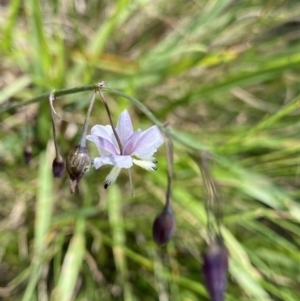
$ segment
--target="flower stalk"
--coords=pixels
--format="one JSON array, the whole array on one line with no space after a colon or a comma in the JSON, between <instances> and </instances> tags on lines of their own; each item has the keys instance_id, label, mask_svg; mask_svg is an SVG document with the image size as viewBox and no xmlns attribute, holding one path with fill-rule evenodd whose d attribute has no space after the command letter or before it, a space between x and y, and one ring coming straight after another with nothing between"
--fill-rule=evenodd
<instances>
[{"instance_id":1,"label":"flower stalk","mask_svg":"<svg viewBox=\"0 0 300 301\"><path fill-rule=\"evenodd\" d=\"M98 84L98 91L101 99L103 103L106 110L107 114L109 118L110 124L112 128L113 132L118 144L120 151L120 155L124 154L123 153L123 147L119 136L115 128L114 124L109 107L101 90L101 89L107 85L108 84L104 81L103 81Z\"/></svg>"},{"instance_id":2,"label":"flower stalk","mask_svg":"<svg viewBox=\"0 0 300 301\"><path fill-rule=\"evenodd\" d=\"M91 99L88 110L85 120L82 135L78 145L72 150L68 156L66 165L70 178L70 183L71 193L74 193L77 187L79 182L89 169L91 165L91 161L86 144L86 137L90 115L94 104L96 93L97 92L93 91L92 99Z\"/></svg>"},{"instance_id":3,"label":"flower stalk","mask_svg":"<svg viewBox=\"0 0 300 301\"><path fill-rule=\"evenodd\" d=\"M29 165L32 158L32 148L29 143L29 120L27 110L27 108L25 108L26 127L25 132L25 143L23 151L23 157L26 165Z\"/></svg>"},{"instance_id":4,"label":"flower stalk","mask_svg":"<svg viewBox=\"0 0 300 301\"><path fill-rule=\"evenodd\" d=\"M220 199L217 192L215 181L214 181L210 171L210 154L206 151L201 152L201 168L200 168L205 189L206 199L205 205L207 218L207 231L211 240L216 235L221 236L220 225L222 218L222 211ZM214 228L213 217L214 217L216 225L216 229Z\"/></svg>"},{"instance_id":5,"label":"flower stalk","mask_svg":"<svg viewBox=\"0 0 300 301\"><path fill-rule=\"evenodd\" d=\"M52 164L52 168L53 176L57 178L58 178L62 177L64 170L64 161L61 155L60 154L58 145L57 140L57 135L56 128L54 120L54 116L60 119L54 108L53 103L55 99L54 92L51 92L50 96L49 97L49 101L51 112L51 118L53 137L55 149L55 154L56 154Z\"/></svg>"},{"instance_id":6,"label":"flower stalk","mask_svg":"<svg viewBox=\"0 0 300 301\"><path fill-rule=\"evenodd\" d=\"M155 242L158 246L163 246L167 244L173 235L175 230L176 224L175 216L173 212L171 204L172 196L172 190L173 168L173 145L171 137L165 137L166 153L168 165L167 178L167 184L166 199L164 207L160 214L158 214L153 223L152 232L153 238Z\"/></svg>"},{"instance_id":7,"label":"flower stalk","mask_svg":"<svg viewBox=\"0 0 300 301\"><path fill-rule=\"evenodd\" d=\"M206 200L205 204L207 217L207 230L209 237L208 247L203 256L203 262L202 271L206 288L211 298L211 301L224 301L224 296L227 286L228 260L229 255L226 247L224 243L220 227L222 216L221 203L217 192L216 185L211 175L209 163L210 159L210 154L207 152L201 152L201 171L206 193ZM216 230L212 220L213 216L216 221Z\"/></svg>"}]
</instances>

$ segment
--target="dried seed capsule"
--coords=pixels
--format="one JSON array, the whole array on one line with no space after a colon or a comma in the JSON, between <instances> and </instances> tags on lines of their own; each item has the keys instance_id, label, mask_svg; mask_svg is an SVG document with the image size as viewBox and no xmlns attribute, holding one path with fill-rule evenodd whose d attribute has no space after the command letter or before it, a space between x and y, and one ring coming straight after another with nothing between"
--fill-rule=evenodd
<instances>
[{"instance_id":1,"label":"dried seed capsule","mask_svg":"<svg viewBox=\"0 0 300 301\"><path fill-rule=\"evenodd\" d=\"M59 156L60 157L56 157L53 161L52 166L53 176L57 178L61 178L64 172L64 164L65 166L63 159Z\"/></svg>"},{"instance_id":2,"label":"dried seed capsule","mask_svg":"<svg viewBox=\"0 0 300 301\"><path fill-rule=\"evenodd\" d=\"M68 171L70 178L70 180L71 192L74 193L77 185L80 180L89 169L91 165L91 161L87 148L79 145L77 145L70 153L68 156L66 163L66 167Z\"/></svg>"},{"instance_id":3,"label":"dried seed capsule","mask_svg":"<svg viewBox=\"0 0 300 301\"><path fill-rule=\"evenodd\" d=\"M217 236L217 238L208 248L203 257L204 262L203 267L203 274L207 290L209 293L212 301L224 301L224 294L226 290L227 286L228 259L228 252L221 238Z\"/></svg>"},{"instance_id":4,"label":"dried seed capsule","mask_svg":"<svg viewBox=\"0 0 300 301\"><path fill-rule=\"evenodd\" d=\"M163 246L168 243L174 232L176 223L174 214L170 205L166 205L162 212L155 218L152 231L154 242L159 246Z\"/></svg>"},{"instance_id":5,"label":"dried seed capsule","mask_svg":"<svg viewBox=\"0 0 300 301\"><path fill-rule=\"evenodd\" d=\"M30 146L26 146L23 152L24 160L27 166L28 165L29 165L30 162L32 158L32 148Z\"/></svg>"}]
</instances>

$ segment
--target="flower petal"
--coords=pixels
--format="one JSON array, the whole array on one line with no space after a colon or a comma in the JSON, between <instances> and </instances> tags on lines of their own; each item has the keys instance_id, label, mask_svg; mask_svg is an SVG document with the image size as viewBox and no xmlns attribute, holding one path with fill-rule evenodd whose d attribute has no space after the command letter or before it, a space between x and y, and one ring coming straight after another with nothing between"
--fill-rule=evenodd
<instances>
[{"instance_id":1,"label":"flower petal","mask_svg":"<svg viewBox=\"0 0 300 301\"><path fill-rule=\"evenodd\" d=\"M118 134L122 144L124 146L129 137L133 134L133 129L131 119L129 114L127 110L125 110L120 114L116 128L116 130Z\"/></svg>"},{"instance_id":2,"label":"flower petal","mask_svg":"<svg viewBox=\"0 0 300 301\"><path fill-rule=\"evenodd\" d=\"M137 156L141 158L150 157L157 151L157 148L163 144L164 140L157 126L152 126L147 130L141 133L141 134L138 140L137 140L132 154Z\"/></svg>"},{"instance_id":3,"label":"flower petal","mask_svg":"<svg viewBox=\"0 0 300 301\"><path fill-rule=\"evenodd\" d=\"M106 164L104 160L102 159L107 157L97 157L93 159L93 165L95 169L98 169L102 166Z\"/></svg>"},{"instance_id":4,"label":"flower petal","mask_svg":"<svg viewBox=\"0 0 300 301\"><path fill-rule=\"evenodd\" d=\"M119 153L120 153L118 144L112 129L111 125L105 125L107 126L100 125L96 125L92 127L91 131L91 135L93 135L101 137L111 142L115 148L118 154Z\"/></svg>"},{"instance_id":5,"label":"flower petal","mask_svg":"<svg viewBox=\"0 0 300 301\"><path fill-rule=\"evenodd\" d=\"M142 132L143 131L139 130L137 131L131 135L124 146L123 153L125 155L132 155L132 154L135 149L136 144L142 133Z\"/></svg>"},{"instance_id":6,"label":"flower petal","mask_svg":"<svg viewBox=\"0 0 300 301\"><path fill-rule=\"evenodd\" d=\"M132 158L129 156L111 155L110 156L98 157L94 159L94 167L97 169L101 167L103 165L112 165L116 166L120 168L130 168L133 164Z\"/></svg>"},{"instance_id":7,"label":"flower petal","mask_svg":"<svg viewBox=\"0 0 300 301\"><path fill-rule=\"evenodd\" d=\"M96 125L91 128L91 134L94 135L99 136L105 138L109 140L111 140L112 134L113 136L113 132L110 124L105 126L101 125Z\"/></svg>"},{"instance_id":8,"label":"flower petal","mask_svg":"<svg viewBox=\"0 0 300 301\"><path fill-rule=\"evenodd\" d=\"M88 135L87 134L86 139L92 142L94 142L98 149L101 156L106 156L111 154L115 155L119 154L118 153L115 147L112 143L112 142L102 137L94 135Z\"/></svg>"},{"instance_id":9,"label":"flower petal","mask_svg":"<svg viewBox=\"0 0 300 301\"><path fill-rule=\"evenodd\" d=\"M133 163L149 171L153 171L157 169L156 166L156 162L151 160L152 161L146 160L141 160L133 159Z\"/></svg>"}]
</instances>

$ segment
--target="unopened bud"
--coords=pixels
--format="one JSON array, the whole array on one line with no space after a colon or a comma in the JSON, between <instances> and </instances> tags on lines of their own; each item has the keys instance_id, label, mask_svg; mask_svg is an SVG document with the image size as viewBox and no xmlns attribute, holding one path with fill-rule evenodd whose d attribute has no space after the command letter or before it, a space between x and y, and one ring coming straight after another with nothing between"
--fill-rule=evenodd
<instances>
[{"instance_id":1,"label":"unopened bud","mask_svg":"<svg viewBox=\"0 0 300 301\"><path fill-rule=\"evenodd\" d=\"M26 146L23 152L24 162L25 160L26 165L30 165L29 164L32 158L32 148L30 146Z\"/></svg>"},{"instance_id":2,"label":"unopened bud","mask_svg":"<svg viewBox=\"0 0 300 301\"><path fill-rule=\"evenodd\" d=\"M217 238L208 248L203 257L204 262L203 267L203 274L206 288L211 297L211 301L224 301L224 294L226 290L227 286L228 259L228 252L221 238L217 236Z\"/></svg>"},{"instance_id":3,"label":"unopened bud","mask_svg":"<svg viewBox=\"0 0 300 301\"><path fill-rule=\"evenodd\" d=\"M66 163L66 167L68 171L70 178L70 180L71 192L74 193L77 186L80 180L89 169L91 165L91 161L87 148L79 145L77 145L70 153L68 156Z\"/></svg>"},{"instance_id":4,"label":"unopened bud","mask_svg":"<svg viewBox=\"0 0 300 301\"><path fill-rule=\"evenodd\" d=\"M53 176L57 178L61 178L63 176L64 170L64 164L65 166L63 159L59 156L60 157L56 157L53 161L52 166Z\"/></svg>"},{"instance_id":5,"label":"unopened bud","mask_svg":"<svg viewBox=\"0 0 300 301\"><path fill-rule=\"evenodd\" d=\"M155 218L153 225L152 234L153 232L153 238L155 242L158 246L163 246L168 243L174 232L176 223L174 214L170 205L166 205L162 212Z\"/></svg>"}]
</instances>

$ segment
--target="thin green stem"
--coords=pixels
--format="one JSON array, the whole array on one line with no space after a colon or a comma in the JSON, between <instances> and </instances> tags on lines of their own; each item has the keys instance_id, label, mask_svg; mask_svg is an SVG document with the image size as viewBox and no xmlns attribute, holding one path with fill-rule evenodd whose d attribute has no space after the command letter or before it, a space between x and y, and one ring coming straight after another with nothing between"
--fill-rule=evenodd
<instances>
[{"instance_id":1,"label":"thin green stem","mask_svg":"<svg viewBox=\"0 0 300 301\"><path fill-rule=\"evenodd\" d=\"M51 120L52 124L53 136L55 149L56 155L56 160L61 160L61 157L59 151L57 140L56 129L54 119L54 115L52 111L51 114Z\"/></svg>"},{"instance_id":2,"label":"thin green stem","mask_svg":"<svg viewBox=\"0 0 300 301\"><path fill-rule=\"evenodd\" d=\"M52 91L49 97L49 102L51 110L51 118L53 134L54 143L56 155L56 160L60 160L61 161L62 159L60 155L58 146L57 141L56 126L55 128L54 116L59 117L55 111L53 106L53 102L55 99L55 98Z\"/></svg>"},{"instance_id":3,"label":"thin green stem","mask_svg":"<svg viewBox=\"0 0 300 301\"><path fill-rule=\"evenodd\" d=\"M31 99L27 101L20 103L21 102L12 103L12 104L5 107L0 110L0 114L2 113L10 110L19 108L21 106L26 106L33 103L36 103L48 100L52 93L55 98L61 96L74 94L82 92L91 91L97 89L97 85L96 84L92 84L92 85L81 86L73 88L58 90L46 93L43 94L37 97Z\"/></svg>"},{"instance_id":4,"label":"thin green stem","mask_svg":"<svg viewBox=\"0 0 300 301\"><path fill-rule=\"evenodd\" d=\"M166 202L166 206L170 206L171 204L172 192L172 188L173 170L173 145L172 140L170 136L166 135L166 153L168 165L167 184ZM169 127L166 124L165 128Z\"/></svg>"},{"instance_id":5,"label":"thin green stem","mask_svg":"<svg viewBox=\"0 0 300 301\"><path fill-rule=\"evenodd\" d=\"M203 145L195 145L184 139L176 132L170 130L165 127L145 105L135 98L121 91L107 87L101 87L101 91L103 91L126 98L129 101L148 117L148 119L158 126L161 131L170 136L173 140L178 142L185 147L191 150L203 151L208 149ZM91 85L81 86L73 88L58 90L52 92L55 97L74 94L82 92L98 90L99 88L99 84L93 84ZM0 114L6 112L10 110L16 109L22 106L25 106L30 104L48 100L50 93L46 93L39 96L24 102L13 103L5 107L0 110ZM215 155L214 159L218 159Z\"/></svg>"},{"instance_id":6,"label":"thin green stem","mask_svg":"<svg viewBox=\"0 0 300 301\"><path fill-rule=\"evenodd\" d=\"M168 173L167 178L167 187L166 198L166 202L165 206L167 207L171 206L171 198L172 192L171 194L172 190L172 179Z\"/></svg>"},{"instance_id":7,"label":"thin green stem","mask_svg":"<svg viewBox=\"0 0 300 301\"><path fill-rule=\"evenodd\" d=\"M120 151L121 156L123 153L123 147L121 141L117 132L114 125L110 111L107 103L101 90L106 84L105 82L102 82L98 84L98 91L100 95L100 97L104 105L109 118L110 122L113 132L118 144Z\"/></svg>"},{"instance_id":8,"label":"thin green stem","mask_svg":"<svg viewBox=\"0 0 300 301\"><path fill-rule=\"evenodd\" d=\"M87 133L89 120L92 109L95 101L96 92L94 89L93 93L92 98L90 102L87 114L85 119L84 126L82 134L82 136L79 143L81 147L86 147L86 135Z\"/></svg>"},{"instance_id":9,"label":"thin green stem","mask_svg":"<svg viewBox=\"0 0 300 301\"><path fill-rule=\"evenodd\" d=\"M205 205L207 216L207 229L211 239L213 235L213 230L211 216L213 213L215 216L217 228L217 235L218 233L221 237L220 224L222 217L222 212L221 203L218 196L215 183L211 175L209 163L210 159L210 154L205 151L201 153L201 171L204 184L206 193L206 200Z\"/></svg>"}]
</instances>

